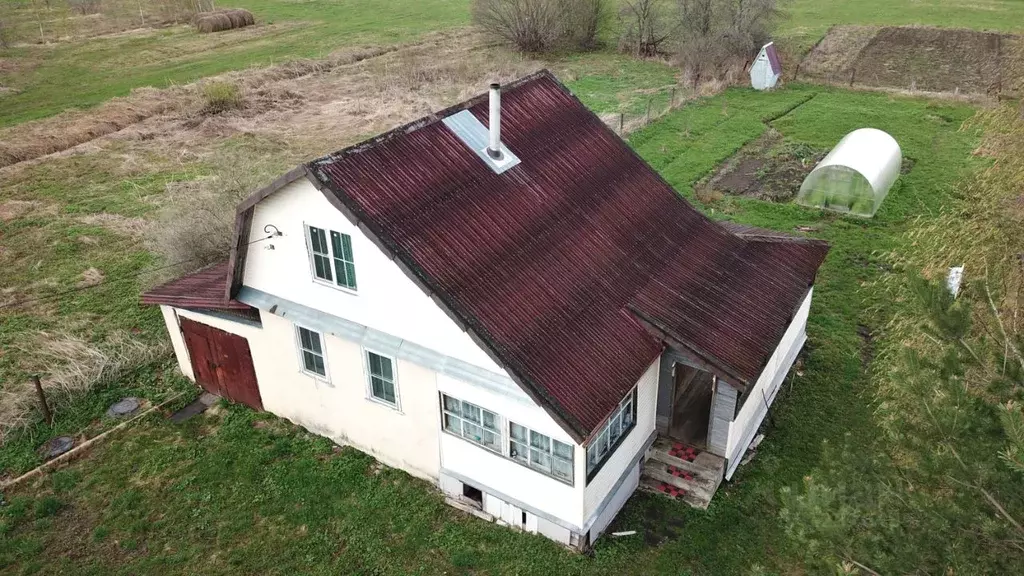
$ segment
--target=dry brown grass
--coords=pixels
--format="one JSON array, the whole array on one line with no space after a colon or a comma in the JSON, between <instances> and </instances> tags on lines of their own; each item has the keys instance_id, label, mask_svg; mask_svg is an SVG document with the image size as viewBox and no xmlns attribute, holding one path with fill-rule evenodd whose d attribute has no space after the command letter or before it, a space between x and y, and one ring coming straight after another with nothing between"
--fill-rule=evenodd
<instances>
[{"instance_id":1,"label":"dry brown grass","mask_svg":"<svg viewBox=\"0 0 1024 576\"><path fill-rule=\"evenodd\" d=\"M98 285L104 281L104 274L98 269L94 267L90 267L82 272L80 279L76 284L76 288L84 288Z\"/></svg>"},{"instance_id":2,"label":"dry brown grass","mask_svg":"<svg viewBox=\"0 0 1024 576\"><path fill-rule=\"evenodd\" d=\"M11 221L24 215L36 207L39 203L35 201L15 200L9 200L0 204L0 221Z\"/></svg>"},{"instance_id":3,"label":"dry brown grass","mask_svg":"<svg viewBox=\"0 0 1024 576\"><path fill-rule=\"evenodd\" d=\"M83 224L103 227L119 235L137 238L141 238L148 232L149 224L145 219L138 217L129 217L117 214L105 213L86 214L76 219Z\"/></svg>"},{"instance_id":4,"label":"dry brown grass","mask_svg":"<svg viewBox=\"0 0 1024 576\"><path fill-rule=\"evenodd\" d=\"M41 203L47 207L53 202L49 196L40 196L35 183L40 176L63 179L62 174L95 190L109 187L109 193L125 211L88 214L59 212L47 217L50 227L16 229L0 243L15 245L45 245L62 226L97 225L115 233L117 250L133 253L148 248L159 253L160 266L187 259L174 255L224 251L222 240L230 234L235 201L294 166L483 92L490 80L507 81L537 70L543 63L482 46L481 38L463 30L430 36L418 43L386 48L374 47L342 52L322 61L301 61L282 66L232 73L217 79L238 84L246 93L246 107L212 115L199 115L196 85L157 91L156 97L167 105L165 111L57 154L0 168L0 197ZM87 311L61 311L52 299L18 308L40 325L86 338L95 333L96 318ZM1 284L0 303L22 300L40 291L31 284L44 279L28 271L39 261L33 254L2 255L4 266L12 267L19 273ZM192 180L175 179L161 191L123 192L123 182L169 173L204 173ZM30 350L4 350L8 363L20 374L39 369ZM90 254L105 255L110 239L79 236L74 242ZM48 126L55 138L69 129L55 121ZM68 274L77 275L93 261L67 267ZM4 381L0 389L21 389L23 382ZM209 230L209 241L195 242L198 230ZM154 272L139 279L143 285L161 279ZM93 122L85 112L73 117L75 123ZM130 328L108 323L102 329ZM170 275L185 270L159 271Z\"/></svg>"},{"instance_id":5,"label":"dry brown grass","mask_svg":"<svg viewBox=\"0 0 1024 576\"><path fill-rule=\"evenodd\" d=\"M184 111L195 112L202 104L197 85L184 85L164 89L146 88L135 89L127 97L115 98L96 108L66 112L53 117L19 124L0 131L0 168L61 152L140 123L147 119ZM206 79L203 83L227 82L236 84L246 93L265 93L271 84L285 80L295 80L306 76L326 74L333 70L402 50L414 50L422 46L437 47L437 38L409 45L358 47L341 51L321 60L299 60L266 68L228 73ZM466 43L457 41L454 45L464 47Z\"/></svg>"},{"instance_id":6,"label":"dry brown grass","mask_svg":"<svg viewBox=\"0 0 1024 576\"><path fill-rule=\"evenodd\" d=\"M849 83L851 72L858 56L863 48L873 39L881 28L877 26L865 26L847 25L845 26L833 26L802 60L799 65L798 78L817 79L832 83Z\"/></svg>"},{"instance_id":7,"label":"dry brown grass","mask_svg":"<svg viewBox=\"0 0 1024 576\"><path fill-rule=\"evenodd\" d=\"M165 342L155 343L143 343L127 334L117 334L98 346L72 334L61 332L54 333L40 332L27 337L28 343L20 350L33 359L35 370L47 374L41 381L52 409L57 412L72 395L103 382L118 378L131 370L169 355L171 347ZM31 422L37 407L34 389L26 382L0 387L0 444L8 433Z\"/></svg>"}]
</instances>

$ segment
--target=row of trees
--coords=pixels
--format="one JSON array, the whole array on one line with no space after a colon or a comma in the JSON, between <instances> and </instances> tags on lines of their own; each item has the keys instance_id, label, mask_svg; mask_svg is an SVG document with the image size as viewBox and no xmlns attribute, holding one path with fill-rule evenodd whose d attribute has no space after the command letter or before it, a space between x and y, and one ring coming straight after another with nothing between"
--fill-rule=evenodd
<instances>
[{"instance_id":1,"label":"row of trees","mask_svg":"<svg viewBox=\"0 0 1024 576\"><path fill-rule=\"evenodd\" d=\"M695 80L722 72L732 66L744 64L768 38L771 27L780 14L775 0L622 0L617 16L618 46L621 51L640 57L668 56L676 59L695 76ZM474 0L473 21L485 31L521 51L530 53L589 50L599 46L603 38L611 39L614 21L611 0Z\"/></svg>"}]
</instances>

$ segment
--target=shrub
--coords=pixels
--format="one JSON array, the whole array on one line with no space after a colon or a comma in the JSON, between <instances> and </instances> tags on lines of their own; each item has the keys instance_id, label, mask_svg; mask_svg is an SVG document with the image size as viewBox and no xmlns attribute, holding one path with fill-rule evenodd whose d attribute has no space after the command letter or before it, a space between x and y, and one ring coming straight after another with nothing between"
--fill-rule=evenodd
<instances>
[{"instance_id":1,"label":"shrub","mask_svg":"<svg viewBox=\"0 0 1024 576\"><path fill-rule=\"evenodd\" d=\"M650 57L663 54L663 45L670 35L670 18L667 12L667 5L666 0L624 0L624 4L620 10L619 17L621 33L619 41L619 50L633 55L637 57Z\"/></svg>"},{"instance_id":2,"label":"shrub","mask_svg":"<svg viewBox=\"0 0 1024 576\"><path fill-rule=\"evenodd\" d=\"M210 82L201 85L201 94L203 102L203 112L209 114L214 114L223 112L229 110L241 108L244 102L240 89L236 84L225 82Z\"/></svg>"},{"instance_id":3,"label":"shrub","mask_svg":"<svg viewBox=\"0 0 1024 576\"><path fill-rule=\"evenodd\" d=\"M606 13L606 0L473 0L472 15L474 23L486 32L523 52L534 53L548 52L560 49L587 50L595 48L598 43L598 35Z\"/></svg>"}]
</instances>

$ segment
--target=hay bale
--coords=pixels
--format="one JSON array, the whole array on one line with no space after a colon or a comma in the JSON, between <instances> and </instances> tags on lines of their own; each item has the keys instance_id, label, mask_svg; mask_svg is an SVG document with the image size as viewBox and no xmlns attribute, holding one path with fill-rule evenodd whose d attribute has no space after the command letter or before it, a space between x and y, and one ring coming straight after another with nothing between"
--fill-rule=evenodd
<instances>
[{"instance_id":1,"label":"hay bale","mask_svg":"<svg viewBox=\"0 0 1024 576\"><path fill-rule=\"evenodd\" d=\"M193 24L199 33L208 33L239 28L254 25L255 21L253 14L249 11L244 9L221 9L213 11L196 14L193 18Z\"/></svg>"}]
</instances>

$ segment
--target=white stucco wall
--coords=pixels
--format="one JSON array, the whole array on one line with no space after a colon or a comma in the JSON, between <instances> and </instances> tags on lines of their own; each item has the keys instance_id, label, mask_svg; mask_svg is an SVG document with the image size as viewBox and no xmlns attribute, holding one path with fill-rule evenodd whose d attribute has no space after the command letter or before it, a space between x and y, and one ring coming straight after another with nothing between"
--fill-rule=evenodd
<instances>
[{"instance_id":1,"label":"white stucco wall","mask_svg":"<svg viewBox=\"0 0 1024 576\"><path fill-rule=\"evenodd\" d=\"M590 531L590 542L593 543L602 535L639 485L643 463L639 461L630 471L625 481L623 482L612 496L607 506L601 512L595 520Z\"/></svg>"},{"instance_id":2,"label":"white stucco wall","mask_svg":"<svg viewBox=\"0 0 1024 576\"><path fill-rule=\"evenodd\" d=\"M758 379L752 389L748 391L743 405L730 426L727 456L728 460L726 478L730 478L765 417L794 361L806 340L806 326L809 314L813 288L808 293Z\"/></svg>"},{"instance_id":3,"label":"white stucco wall","mask_svg":"<svg viewBox=\"0 0 1024 576\"><path fill-rule=\"evenodd\" d=\"M266 236L265 225L274 225L284 236L249 244L243 281L245 285L378 330L500 374L507 374L378 248L304 177L278 191L255 206L249 242ZM351 235L358 291L353 292L314 282L305 233L307 225Z\"/></svg>"},{"instance_id":4,"label":"white stucco wall","mask_svg":"<svg viewBox=\"0 0 1024 576\"><path fill-rule=\"evenodd\" d=\"M370 399L365 368L365 350L358 344L330 335L323 335L329 383L301 371L294 323L261 310L264 336L258 351L254 348L253 356L265 409L339 442L352 445L391 466L403 469L414 475L436 480L439 465L436 373L398 358L395 369L399 410Z\"/></svg>"},{"instance_id":5,"label":"white stucco wall","mask_svg":"<svg viewBox=\"0 0 1024 576\"><path fill-rule=\"evenodd\" d=\"M195 380L194 374L191 365L190 357L186 348L177 318L176 311L173 307L162 305L160 307L168 332L172 347L180 369L183 375L191 380Z\"/></svg>"},{"instance_id":6,"label":"white stucco wall","mask_svg":"<svg viewBox=\"0 0 1024 576\"><path fill-rule=\"evenodd\" d=\"M634 429L630 431L627 437L609 458L585 488L584 507L584 522L591 521L601 503L611 491L639 451L645 448L644 444L655 430L657 392L660 358L652 364L637 382L637 421ZM577 475L585 479L586 471L586 463L582 457L577 464Z\"/></svg>"},{"instance_id":7,"label":"white stucco wall","mask_svg":"<svg viewBox=\"0 0 1024 576\"><path fill-rule=\"evenodd\" d=\"M437 480L439 464L438 429L439 424L436 373L399 358L395 366L397 389L401 411L369 399L364 361L365 351L359 344L330 335L323 335L329 382L311 376L301 370L293 322L261 310L262 329L240 323L179 309L177 314L246 338L249 344L264 409L342 444L349 444L387 464L424 479ZM191 366L176 322L171 326L175 309L166 308L165 315L182 371L191 378Z\"/></svg>"},{"instance_id":8,"label":"white stucco wall","mask_svg":"<svg viewBox=\"0 0 1024 576\"><path fill-rule=\"evenodd\" d=\"M575 479L573 487L461 438L445 432L440 432L441 462L443 468L479 482L476 487L485 491L489 489L545 512L574 526L582 526L582 488L585 478L580 476L579 463L584 461L585 453L554 421L545 411L534 403L519 388L502 390L486 389L440 374L437 378L439 391L489 410L503 418L503 447L507 454L508 432L508 421L514 422L574 447ZM438 412L438 426L440 426L440 412Z\"/></svg>"}]
</instances>

